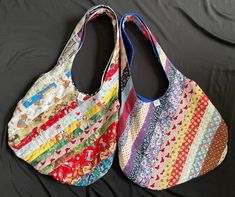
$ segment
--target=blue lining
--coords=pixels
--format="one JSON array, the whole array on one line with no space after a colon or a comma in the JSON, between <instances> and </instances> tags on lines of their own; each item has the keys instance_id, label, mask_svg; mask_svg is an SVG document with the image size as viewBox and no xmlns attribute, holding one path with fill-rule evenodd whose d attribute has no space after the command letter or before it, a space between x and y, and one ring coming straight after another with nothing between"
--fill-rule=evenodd
<instances>
[{"instance_id":1,"label":"blue lining","mask_svg":"<svg viewBox=\"0 0 235 197\"><path fill-rule=\"evenodd\" d=\"M129 54L127 57L128 61L128 65L129 71L129 73L132 65L132 64L134 52L134 48L125 30L124 31L124 27L125 21L123 20L127 17L125 16L132 16L142 24L146 27L148 35L149 35L150 41L154 51L155 56L157 57L160 63L161 64L162 64L157 50L156 45L155 45L151 35L150 32L149 28L148 28L141 17L136 13L127 13L123 15L120 21L120 25L121 33L123 40L125 48L129 50ZM134 89L137 97L144 102L152 102L152 101L160 99L160 98L164 96L162 96L154 98L147 98L138 94L133 86ZM138 25L137 27L139 28ZM169 82L169 79L168 80Z\"/></svg>"},{"instance_id":2,"label":"blue lining","mask_svg":"<svg viewBox=\"0 0 235 197\"><path fill-rule=\"evenodd\" d=\"M120 22L121 23L120 26L122 37L124 42L128 43L127 44L128 49L130 53L129 52L129 56L127 56L128 60L128 67L129 69L132 63L134 51L133 45L132 44L124 29L124 20L127 15L130 15L127 13L123 15ZM124 44L125 46L125 43Z\"/></svg>"}]
</instances>

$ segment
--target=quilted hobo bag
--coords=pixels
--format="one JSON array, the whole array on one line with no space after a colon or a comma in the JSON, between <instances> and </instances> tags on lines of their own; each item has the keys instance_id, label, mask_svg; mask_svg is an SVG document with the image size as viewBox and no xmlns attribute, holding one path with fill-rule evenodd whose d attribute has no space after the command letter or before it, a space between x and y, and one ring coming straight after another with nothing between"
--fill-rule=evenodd
<instances>
[{"instance_id":1,"label":"quilted hobo bag","mask_svg":"<svg viewBox=\"0 0 235 197\"><path fill-rule=\"evenodd\" d=\"M225 123L221 116L197 83L183 75L179 70L177 70L168 58L149 29L140 17L136 13L131 13L123 16L120 23L120 28L122 39L120 46L121 62L121 99L120 114L117 131L118 139L118 150L120 167L126 176L131 180L140 186L155 190L160 190L168 188L202 175L213 169L223 161L227 152L228 129ZM143 99L143 96L138 95L134 88L131 73L133 53L133 48L124 28L126 22L133 22L143 34L151 44L155 54L163 69L168 81L168 88L162 96L156 99ZM129 52L128 57L125 52Z\"/></svg>"},{"instance_id":2,"label":"quilted hobo bag","mask_svg":"<svg viewBox=\"0 0 235 197\"><path fill-rule=\"evenodd\" d=\"M17 156L25 161L42 174L49 175L53 177L60 182L72 185L81 186L87 186L106 174L112 163L116 146L116 129L118 118L119 103L118 99L119 77L119 30L117 17L112 9L103 5L99 5L88 10L76 26L70 38L58 60L54 68L40 76L28 91L24 97L18 102L12 118L8 124L8 144ZM102 77L100 89L91 95L80 92L74 85L71 71L74 59L83 44L87 22L102 14L107 14L111 20L114 32L114 48L108 63Z\"/></svg>"}]
</instances>

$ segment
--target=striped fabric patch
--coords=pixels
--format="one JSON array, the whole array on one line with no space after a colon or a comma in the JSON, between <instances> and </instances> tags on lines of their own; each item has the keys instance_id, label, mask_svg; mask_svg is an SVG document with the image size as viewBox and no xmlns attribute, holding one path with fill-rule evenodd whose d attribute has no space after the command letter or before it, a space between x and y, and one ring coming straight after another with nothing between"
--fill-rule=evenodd
<instances>
[{"instance_id":1,"label":"striped fabric patch","mask_svg":"<svg viewBox=\"0 0 235 197\"><path fill-rule=\"evenodd\" d=\"M158 43L156 39L141 18L136 13L131 13L123 16L120 23L123 40L121 44L121 95L120 118L118 124L118 132L119 161L121 169L128 178L140 186L155 190L161 190L169 188L209 172L221 163L225 157L227 150L227 128L221 116L209 99L198 85L198 84L186 77L174 67ZM169 85L164 95L159 98L152 101L146 101L137 96L129 70L132 57L127 57L126 50L131 50L133 49L124 28L126 22L133 22L151 43L156 56L160 62L168 80ZM132 50L127 53L132 55Z\"/></svg>"},{"instance_id":2,"label":"striped fabric patch","mask_svg":"<svg viewBox=\"0 0 235 197\"><path fill-rule=\"evenodd\" d=\"M87 12L77 25L62 53L56 66L50 71L42 75L33 85L22 100L18 102L12 118L9 123L9 134L8 143L17 156L28 163L41 173L47 175L54 177L57 181L71 185L79 186L83 186L91 184L106 174L112 163L116 146L116 130L118 118L119 106L118 96L119 82L119 31L116 14L108 6L100 5L92 8ZM71 74L73 60L80 47L84 39L84 26L87 22L104 13L109 16L114 27L115 45L110 61L103 75L100 89L93 95L89 95L78 91L73 82Z\"/></svg>"}]
</instances>

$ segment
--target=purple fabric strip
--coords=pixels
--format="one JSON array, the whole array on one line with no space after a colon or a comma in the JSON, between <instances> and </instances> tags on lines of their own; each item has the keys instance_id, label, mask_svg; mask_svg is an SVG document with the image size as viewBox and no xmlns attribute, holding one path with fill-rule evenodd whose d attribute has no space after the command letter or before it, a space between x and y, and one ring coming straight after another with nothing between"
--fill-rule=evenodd
<instances>
[{"instance_id":1,"label":"purple fabric strip","mask_svg":"<svg viewBox=\"0 0 235 197\"><path fill-rule=\"evenodd\" d=\"M170 71L172 68L171 67L171 63L168 58L166 58L165 71L165 72L168 78L170 75Z\"/></svg>"},{"instance_id":2,"label":"purple fabric strip","mask_svg":"<svg viewBox=\"0 0 235 197\"><path fill-rule=\"evenodd\" d=\"M136 157L138 151L145 137L145 135L147 132L148 126L151 120L152 115L155 110L154 110L155 108L153 104L154 103L151 103L150 108L148 112L146 117L145 118L144 124L143 124L141 129L135 141L132 146L131 155L129 159L127 164L124 169L125 173L128 175L130 174L133 168L134 161Z\"/></svg>"}]
</instances>

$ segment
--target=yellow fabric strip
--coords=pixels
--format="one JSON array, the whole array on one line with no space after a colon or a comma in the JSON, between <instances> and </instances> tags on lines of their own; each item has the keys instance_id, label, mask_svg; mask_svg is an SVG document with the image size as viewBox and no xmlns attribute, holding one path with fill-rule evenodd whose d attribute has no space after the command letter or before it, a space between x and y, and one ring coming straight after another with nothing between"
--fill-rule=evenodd
<instances>
[{"instance_id":1,"label":"yellow fabric strip","mask_svg":"<svg viewBox=\"0 0 235 197\"><path fill-rule=\"evenodd\" d=\"M157 159L154 165L155 167L152 171L151 176L154 178L150 179L149 188L151 184L151 188L154 189L158 189L158 187L160 179L162 176L161 172L164 170L166 165L168 161L169 160L165 158L163 162L159 165L159 161L168 153L170 154L171 151L174 144L175 143L170 143L169 147L165 145L172 139L172 136L177 136L179 131L181 127L176 126L176 127L174 130L172 129L178 122L182 120L183 122L184 117L187 112L187 110L183 110L181 115L180 113L179 115L180 110L184 107L190 102L192 95L189 95L185 100L184 97L185 93L187 93L192 89L186 88L185 88L180 99L180 103L176 113L174 115L178 117L177 120L173 120L170 125L168 130L171 134L170 136L166 136L165 135L163 144L161 148L164 148L164 152L161 152L161 150L157 156ZM156 177L160 178L156 180L155 177L158 178ZM159 167L160 168L156 168L158 165Z\"/></svg>"},{"instance_id":2,"label":"yellow fabric strip","mask_svg":"<svg viewBox=\"0 0 235 197\"><path fill-rule=\"evenodd\" d=\"M72 92L70 92L52 106L49 107L46 111L42 113L37 117L34 119L29 123L28 124L27 128L21 129L16 133L19 135L19 142L20 144L20 140L21 140L31 132L32 132L32 128L39 126L43 124L47 121L49 116L55 113L60 110L61 106L67 105L73 100L76 98L76 93ZM16 145L18 144L16 143L15 143Z\"/></svg>"},{"instance_id":3,"label":"yellow fabric strip","mask_svg":"<svg viewBox=\"0 0 235 197\"><path fill-rule=\"evenodd\" d=\"M57 140L60 134L57 135L53 138L41 146L37 149L26 156L25 159L26 161L31 162L40 155L47 150L57 142L59 140ZM83 124L88 120L81 120L79 121L75 121L73 122L66 128L63 130L68 133L66 134L71 134L75 129ZM113 96L117 91L118 87L118 83L115 84L115 85L108 94L104 97L102 101L106 104ZM101 109L99 105L97 103L96 105L86 112L86 119L89 119Z\"/></svg>"},{"instance_id":4,"label":"yellow fabric strip","mask_svg":"<svg viewBox=\"0 0 235 197\"><path fill-rule=\"evenodd\" d=\"M178 156L179 150L180 152L180 147L184 141L185 135L186 137L186 132L189 126L199 99L201 98L202 92L201 88L198 86L196 86L194 90L194 94L192 97L188 106L188 111L184 118L183 123L183 124L176 139L176 141L172 149L172 153L170 158L165 168L165 170L161 179L159 183L159 187L157 188L161 189L159 190L167 188L171 172L176 161Z\"/></svg>"},{"instance_id":5,"label":"yellow fabric strip","mask_svg":"<svg viewBox=\"0 0 235 197\"><path fill-rule=\"evenodd\" d=\"M43 96L45 96L53 90L56 88L53 86L45 92L44 91Z\"/></svg>"},{"instance_id":6,"label":"yellow fabric strip","mask_svg":"<svg viewBox=\"0 0 235 197\"><path fill-rule=\"evenodd\" d=\"M190 150L187 156L187 158L185 164L184 164L182 172L180 176L179 183L186 182L184 181L188 180L188 176L195 159L197 152L198 149L201 144L204 135L207 130L206 131L208 121L213 115L214 110L215 110L213 105L209 102L209 103L203 116L202 121L201 121L196 135L190 148Z\"/></svg>"}]
</instances>

